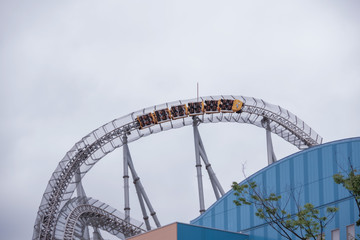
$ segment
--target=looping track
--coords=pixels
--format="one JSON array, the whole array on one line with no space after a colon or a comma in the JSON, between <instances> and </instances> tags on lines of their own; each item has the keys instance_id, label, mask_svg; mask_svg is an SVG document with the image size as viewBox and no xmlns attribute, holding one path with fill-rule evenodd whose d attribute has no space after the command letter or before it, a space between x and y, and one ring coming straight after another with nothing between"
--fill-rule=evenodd
<instances>
[{"instance_id":1,"label":"looping track","mask_svg":"<svg viewBox=\"0 0 360 240\"><path fill-rule=\"evenodd\" d=\"M124 136L127 136L127 142L129 143L143 137L163 131L186 126L192 126L194 120L190 117L173 120L144 129L140 129L136 121L136 117L153 111L191 102L195 102L197 99L190 99L166 103L143 109L114 120L102 126L88 134L78 142L68 151L55 170L47 186L41 202L35 223L34 230L33 239L55 239L54 232L59 216L60 211L70 199L78 183L74 176L78 170L82 177L91 169L93 165L109 153L123 145ZM215 96L201 97L200 100L237 99L241 100L244 104L241 113L218 113L199 115L198 117L202 123L232 122L243 123L248 123L268 130L282 138L300 149L304 149L322 143L322 138L299 118L287 110L275 105L269 104L262 100L249 97L237 96L228 95L230 96ZM264 123L266 119L267 124Z\"/></svg>"}]
</instances>

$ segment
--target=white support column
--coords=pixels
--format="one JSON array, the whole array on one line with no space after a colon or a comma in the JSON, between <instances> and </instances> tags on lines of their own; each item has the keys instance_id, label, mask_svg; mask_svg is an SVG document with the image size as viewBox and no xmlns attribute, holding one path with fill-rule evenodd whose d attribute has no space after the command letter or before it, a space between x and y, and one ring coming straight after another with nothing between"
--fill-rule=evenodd
<instances>
[{"instance_id":1,"label":"white support column","mask_svg":"<svg viewBox=\"0 0 360 240\"><path fill-rule=\"evenodd\" d=\"M271 133L269 130L266 130L267 147L268 163L269 165L273 163L277 160L275 155L272 142Z\"/></svg>"},{"instance_id":2,"label":"white support column","mask_svg":"<svg viewBox=\"0 0 360 240\"><path fill-rule=\"evenodd\" d=\"M268 165L269 165L277 161L274 151L272 141L271 135L270 124L269 120L267 118L263 118L261 122L266 131L266 137L267 151Z\"/></svg>"},{"instance_id":3,"label":"white support column","mask_svg":"<svg viewBox=\"0 0 360 240\"><path fill-rule=\"evenodd\" d=\"M129 191L129 183L128 164L128 155L129 155L128 151L127 142L127 138L126 133L123 138L124 145L123 150L123 170L124 188L124 200L125 204L124 208L125 214L125 221L130 222L130 210Z\"/></svg>"},{"instance_id":4,"label":"white support column","mask_svg":"<svg viewBox=\"0 0 360 240\"><path fill-rule=\"evenodd\" d=\"M193 126L194 138L195 148L196 166L197 172L198 188L199 198L200 210L200 214L204 213L205 211L204 194L203 190L202 173L201 166L202 168L200 157L199 137L198 127L199 121L198 119L194 117L193 120Z\"/></svg>"}]
</instances>

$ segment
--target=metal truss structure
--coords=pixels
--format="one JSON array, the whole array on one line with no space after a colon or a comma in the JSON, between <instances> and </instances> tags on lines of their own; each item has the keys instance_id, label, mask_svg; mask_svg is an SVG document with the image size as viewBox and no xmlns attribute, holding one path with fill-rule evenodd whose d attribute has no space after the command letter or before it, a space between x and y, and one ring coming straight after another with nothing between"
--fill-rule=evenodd
<instances>
[{"instance_id":1,"label":"metal truss structure","mask_svg":"<svg viewBox=\"0 0 360 240\"><path fill-rule=\"evenodd\" d=\"M215 195L217 199L224 195L224 191L214 173L205 151L198 128L198 124L223 122L248 123L265 129L267 142L268 160L269 164L276 161L271 138L271 133L276 134L301 150L322 143L322 138L299 118L287 110L275 105L270 104L260 99L249 97L227 95L229 96L210 96L197 99L181 100L162 104L143 109L114 120L102 126L85 136L70 149L54 171L43 195L36 219L34 228L33 239L49 240L56 239L89 239L88 225L94 228L94 238L101 239L98 227L121 238L124 238L142 232L141 225L130 218L129 183L129 168L133 179L147 230L151 230L146 208L147 207L157 227L161 226L159 221L136 171L129 151L128 144L141 138L159 132L186 126L193 126L195 146L195 152L200 208L200 213L205 212L201 166L201 158L206 166ZM123 171L124 183L125 214L121 214L107 205L87 197L81 183L82 177L100 160L115 149L123 146L123 159L124 167ZM169 118L171 108L182 106L190 106L194 103L216 101L240 101L243 105L241 110L228 112L218 111L211 112L201 111L196 114L186 114L178 118ZM138 117L154 113L158 114L159 110L163 112L165 121L153 122L147 128L142 127ZM77 198L72 198L75 189L77 193Z\"/></svg>"},{"instance_id":2,"label":"metal truss structure","mask_svg":"<svg viewBox=\"0 0 360 240\"><path fill-rule=\"evenodd\" d=\"M55 228L55 239L71 240L75 238L82 239L89 239L87 232L87 226L92 226L97 230L98 227L122 239L136 235L146 231L140 227L144 224L133 219L125 219L122 213L106 204L94 199L83 197L77 197L68 201L60 211Z\"/></svg>"}]
</instances>

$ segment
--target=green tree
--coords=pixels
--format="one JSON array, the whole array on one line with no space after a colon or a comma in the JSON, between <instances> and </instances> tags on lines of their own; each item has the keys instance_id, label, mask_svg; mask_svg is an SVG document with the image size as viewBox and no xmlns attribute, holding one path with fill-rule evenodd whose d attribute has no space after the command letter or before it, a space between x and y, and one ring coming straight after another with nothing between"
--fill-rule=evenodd
<instances>
[{"instance_id":1,"label":"green tree","mask_svg":"<svg viewBox=\"0 0 360 240\"><path fill-rule=\"evenodd\" d=\"M292 191L288 198L281 200L282 197L273 193L267 194L261 191L260 189L254 181L248 181L247 183L240 185L234 181L232 187L235 192L234 194L237 198L234 202L237 206L246 205L253 205L256 209L255 215L266 222L282 236L287 239L291 240L291 233L298 239L306 240L309 239L317 240L323 238L324 229L333 218L338 209L335 207L328 207L326 210L326 216L320 216L320 211L314 207L311 203L306 203L305 205L301 206L295 195L296 194ZM296 212L292 214L285 210L291 199L295 202L296 208Z\"/></svg>"},{"instance_id":2,"label":"green tree","mask_svg":"<svg viewBox=\"0 0 360 240\"><path fill-rule=\"evenodd\" d=\"M335 183L340 184L347 189L352 196L353 196L359 211L359 218L356 223L357 226L360 226L360 175L356 169L355 169L351 163L350 159L349 158L350 171L347 172L345 176L343 174L339 173L334 175L333 178L335 182Z\"/></svg>"}]
</instances>

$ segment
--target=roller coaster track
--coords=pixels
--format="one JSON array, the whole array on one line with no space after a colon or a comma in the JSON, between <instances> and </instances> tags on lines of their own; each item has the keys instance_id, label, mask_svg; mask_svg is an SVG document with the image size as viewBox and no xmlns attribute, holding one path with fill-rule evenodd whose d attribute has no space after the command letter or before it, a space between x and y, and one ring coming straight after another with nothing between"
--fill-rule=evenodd
<instances>
[{"instance_id":1,"label":"roller coaster track","mask_svg":"<svg viewBox=\"0 0 360 240\"><path fill-rule=\"evenodd\" d=\"M85 227L90 226L102 229L120 238L123 237L130 237L146 231L140 227L144 224L133 219L125 220L124 214L106 204L94 199L83 197L77 197L69 200L61 210L55 228L54 235L56 239L72 240L77 237L80 238L84 235Z\"/></svg>"},{"instance_id":2,"label":"roller coaster track","mask_svg":"<svg viewBox=\"0 0 360 240\"><path fill-rule=\"evenodd\" d=\"M153 112L162 109L191 102L196 102L197 98L166 103L154 106L137 111L116 119L104 125L93 131L84 137L71 148L60 162L51 177L41 201L34 227L33 239L55 239L55 229L58 223L60 211L71 198L75 189L79 182L75 177L75 173L79 172L81 178L91 169L93 165L109 153L118 148L146 136L163 131L186 126L194 126L194 117L186 117L154 125L148 128L140 129L138 122L136 120L137 116ZM275 105L267 103L262 100L250 97L236 96L228 95L230 96L215 96L201 97L199 101L226 99L238 99L242 101L244 105L240 112L204 114L197 116L198 123L212 123L223 122L246 123L254 125L265 129L270 132L279 136L301 150L322 143L322 138L299 118L287 110ZM204 157L204 150L200 150L200 154ZM155 216L155 211L150 213Z\"/></svg>"}]
</instances>

